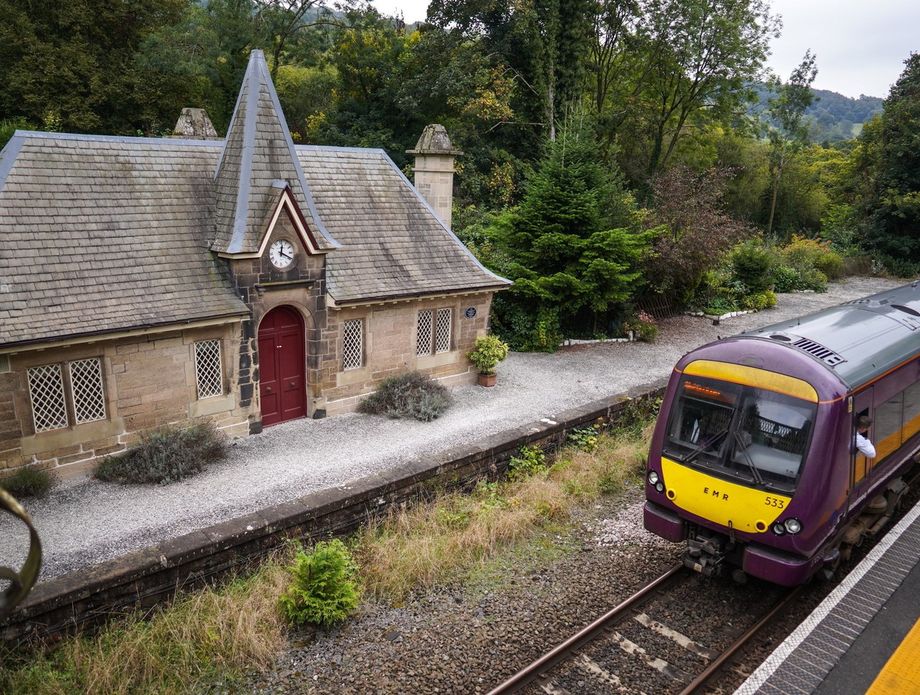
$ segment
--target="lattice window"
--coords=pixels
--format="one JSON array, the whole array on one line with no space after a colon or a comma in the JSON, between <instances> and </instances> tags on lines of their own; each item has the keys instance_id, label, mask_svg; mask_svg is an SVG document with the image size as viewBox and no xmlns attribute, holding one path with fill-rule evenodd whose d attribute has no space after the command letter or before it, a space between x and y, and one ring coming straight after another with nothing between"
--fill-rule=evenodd
<instances>
[{"instance_id":1,"label":"lattice window","mask_svg":"<svg viewBox=\"0 0 920 695\"><path fill-rule=\"evenodd\" d=\"M363 364L363 319L346 320L343 325L343 369L347 370L360 368Z\"/></svg>"},{"instance_id":2,"label":"lattice window","mask_svg":"<svg viewBox=\"0 0 920 695\"><path fill-rule=\"evenodd\" d=\"M451 344L452 311L449 307L445 309L438 309L437 314L435 349L436 353L446 352L450 350Z\"/></svg>"},{"instance_id":3,"label":"lattice window","mask_svg":"<svg viewBox=\"0 0 920 695\"><path fill-rule=\"evenodd\" d=\"M71 362L69 366L75 419L77 424L106 419L106 411L104 389L102 375L101 362L99 357Z\"/></svg>"},{"instance_id":4,"label":"lattice window","mask_svg":"<svg viewBox=\"0 0 920 695\"><path fill-rule=\"evenodd\" d=\"M66 407L61 364L50 364L27 369L35 432L40 432L67 427L69 425Z\"/></svg>"},{"instance_id":5,"label":"lattice window","mask_svg":"<svg viewBox=\"0 0 920 695\"><path fill-rule=\"evenodd\" d=\"M424 310L418 312L417 341L417 356L432 354L432 316L433 312L430 310Z\"/></svg>"},{"instance_id":6,"label":"lattice window","mask_svg":"<svg viewBox=\"0 0 920 695\"><path fill-rule=\"evenodd\" d=\"M203 399L223 395L223 378L221 348L221 343L219 339L195 342L195 362L198 398Z\"/></svg>"}]
</instances>

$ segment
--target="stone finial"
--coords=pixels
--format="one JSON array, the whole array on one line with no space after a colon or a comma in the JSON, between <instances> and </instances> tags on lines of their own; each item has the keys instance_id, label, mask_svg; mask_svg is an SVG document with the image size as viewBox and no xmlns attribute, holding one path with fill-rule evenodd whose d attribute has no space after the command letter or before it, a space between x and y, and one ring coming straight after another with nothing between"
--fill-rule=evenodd
<instances>
[{"instance_id":1,"label":"stone finial","mask_svg":"<svg viewBox=\"0 0 920 695\"><path fill-rule=\"evenodd\" d=\"M425 127L422 134L413 150L407 150L407 154L415 155L414 180L416 188L447 227L450 228L452 223L452 204L454 165L454 158L464 153L454 148L445 128L439 124L430 124Z\"/></svg>"},{"instance_id":2,"label":"stone finial","mask_svg":"<svg viewBox=\"0 0 920 695\"><path fill-rule=\"evenodd\" d=\"M200 108L191 108L187 107L183 108L172 133L173 137L181 137L191 139L213 140L220 139L206 111Z\"/></svg>"},{"instance_id":3,"label":"stone finial","mask_svg":"<svg viewBox=\"0 0 920 695\"><path fill-rule=\"evenodd\" d=\"M407 150L407 154L416 155L441 155L458 156L463 154L462 151L454 149L447 132L443 125L439 124L429 124L424 129L414 149L412 150Z\"/></svg>"}]
</instances>

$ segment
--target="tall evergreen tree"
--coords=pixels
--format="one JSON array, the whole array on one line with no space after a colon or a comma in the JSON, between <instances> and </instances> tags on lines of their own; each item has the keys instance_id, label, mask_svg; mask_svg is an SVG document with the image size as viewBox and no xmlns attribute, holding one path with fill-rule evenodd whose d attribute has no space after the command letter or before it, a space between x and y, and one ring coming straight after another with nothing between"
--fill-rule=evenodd
<instances>
[{"instance_id":1,"label":"tall evergreen tree","mask_svg":"<svg viewBox=\"0 0 920 695\"><path fill-rule=\"evenodd\" d=\"M612 310L632 296L640 276L638 265L650 242L649 235L635 230L636 220L633 198L625 190L619 177L599 160L597 143L585 132L564 129L555 142L550 142L538 169L528 181L522 203L505 220L498 233L498 243L506 260L501 270L515 280L515 285L498 306L496 323L515 347L527 349L554 349L553 333L558 330L565 334L605 332Z\"/></svg>"}]
</instances>

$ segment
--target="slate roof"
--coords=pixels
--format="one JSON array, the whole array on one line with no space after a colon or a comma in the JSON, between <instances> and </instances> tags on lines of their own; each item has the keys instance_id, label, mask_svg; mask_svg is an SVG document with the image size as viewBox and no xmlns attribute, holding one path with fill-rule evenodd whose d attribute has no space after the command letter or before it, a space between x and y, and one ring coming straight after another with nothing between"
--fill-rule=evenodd
<instances>
[{"instance_id":1,"label":"slate roof","mask_svg":"<svg viewBox=\"0 0 920 695\"><path fill-rule=\"evenodd\" d=\"M223 261L207 250L207 230L212 212L210 175L222 142L100 137L18 131L0 154L0 345L248 313L247 307L234 293Z\"/></svg>"},{"instance_id":2,"label":"slate roof","mask_svg":"<svg viewBox=\"0 0 920 695\"><path fill-rule=\"evenodd\" d=\"M211 248L215 251L232 254L257 252L264 233L264 220L273 211L278 198L274 182L280 179L287 182L309 227L313 230L320 250L329 250L337 247L335 240L329 237L316 210L296 154L262 50L254 50L251 55L228 131L225 145L215 172L216 207L215 212L215 238Z\"/></svg>"},{"instance_id":3,"label":"slate roof","mask_svg":"<svg viewBox=\"0 0 920 695\"><path fill-rule=\"evenodd\" d=\"M282 180L290 186L321 251L327 251L327 289L335 302L344 303L501 287L511 283L487 271L447 228L382 150L293 146L261 53L254 52L227 140L156 139L18 131L0 153L0 347L249 313L236 294L224 260L216 254L257 251Z\"/></svg>"},{"instance_id":4,"label":"slate roof","mask_svg":"<svg viewBox=\"0 0 920 695\"><path fill-rule=\"evenodd\" d=\"M445 226L383 150L376 149L297 146L297 153L325 226L343 247L327 255L327 284L329 293L339 303L482 288L508 286L509 282L485 269L473 255Z\"/></svg>"}]
</instances>

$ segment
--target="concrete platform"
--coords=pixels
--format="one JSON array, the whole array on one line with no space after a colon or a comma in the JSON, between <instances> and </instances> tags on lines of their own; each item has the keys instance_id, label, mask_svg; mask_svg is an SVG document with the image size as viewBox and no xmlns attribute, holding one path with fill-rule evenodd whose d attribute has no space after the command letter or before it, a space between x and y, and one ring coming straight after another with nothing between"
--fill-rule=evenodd
<instances>
[{"instance_id":1,"label":"concrete platform","mask_svg":"<svg viewBox=\"0 0 920 695\"><path fill-rule=\"evenodd\" d=\"M867 556L815 610L736 691L736 695L780 695L805 694L834 695L871 692L875 695L920 693L920 537L920 506L919 502L886 535Z\"/></svg>"}]
</instances>

